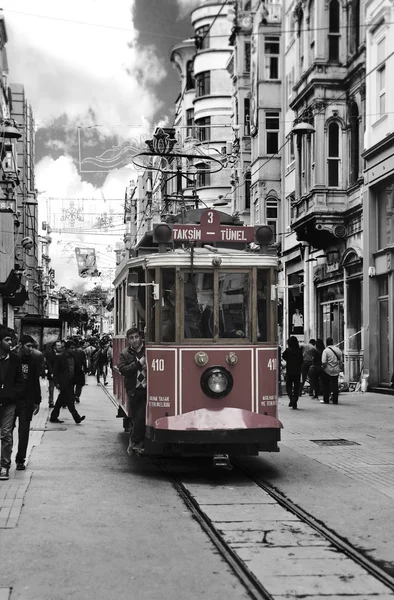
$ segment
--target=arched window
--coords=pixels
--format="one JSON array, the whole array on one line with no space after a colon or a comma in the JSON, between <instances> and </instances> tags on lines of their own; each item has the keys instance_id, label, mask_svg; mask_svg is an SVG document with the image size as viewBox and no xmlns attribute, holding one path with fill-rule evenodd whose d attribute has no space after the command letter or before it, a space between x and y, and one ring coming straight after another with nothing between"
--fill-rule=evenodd
<instances>
[{"instance_id":1,"label":"arched window","mask_svg":"<svg viewBox=\"0 0 394 600\"><path fill-rule=\"evenodd\" d=\"M338 0L331 0L329 6L329 31L328 35L329 53L329 61L339 61L340 32L340 6Z\"/></svg>"},{"instance_id":2,"label":"arched window","mask_svg":"<svg viewBox=\"0 0 394 600\"><path fill-rule=\"evenodd\" d=\"M359 156L360 152L359 143L359 113L357 103L353 102L350 107L350 113L349 117L350 125L350 184L353 184L357 182L359 174Z\"/></svg>"},{"instance_id":3,"label":"arched window","mask_svg":"<svg viewBox=\"0 0 394 600\"><path fill-rule=\"evenodd\" d=\"M327 172L328 187L339 187L340 183L340 128L338 122L331 122L328 126L327 135L328 133L328 149L327 156L328 174Z\"/></svg>"},{"instance_id":4,"label":"arched window","mask_svg":"<svg viewBox=\"0 0 394 600\"><path fill-rule=\"evenodd\" d=\"M265 206L265 221L268 226L270 226L274 234L274 242L276 239L278 228L278 198L275 196L270 196L266 199Z\"/></svg>"}]
</instances>

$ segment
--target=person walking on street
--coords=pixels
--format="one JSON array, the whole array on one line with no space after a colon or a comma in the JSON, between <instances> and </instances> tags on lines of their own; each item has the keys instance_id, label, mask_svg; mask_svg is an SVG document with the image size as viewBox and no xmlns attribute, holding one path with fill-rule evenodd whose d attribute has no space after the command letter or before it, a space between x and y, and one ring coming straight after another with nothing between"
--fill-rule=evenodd
<instances>
[{"instance_id":1,"label":"person walking on street","mask_svg":"<svg viewBox=\"0 0 394 600\"><path fill-rule=\"evenodd\" d=\"M85 384L85 375L87 368L87 362L86 355L79 342L75 341L75 346L74 354L75 366L73 382L74 386L74 399L76 403L80 403L80 400L82 389Z\"/></svg>"},{"instance_id":2,"label":"person walking on street","mask_svg":"<svg viewBox=\"0 0 394 600\"><path fill-rule=\"evenodd\" d=\"M320 402L328 404L330 399L330 393L331 395L332 404L338 404L338 397L339 393L338 386L338 380L339 374L342 369L342 353L340 349L333 345L333 339L330 337L326 339L326 347L322 354L322 365L323 371L322 375L323 387L323 400Z\"/></svg>"},{"instance_id":3,"label":"person walking on street","mask_svg":"<svg viewBox=\"0 0 394 600\"><path fill-rule=\"evenodd\" d=\"M55 343L50 343L44 352L46 375L48 382L48 404L49 408L54 408L54 392L55 386L53 376L54 364L56 356L55 349Z\"/></svg>"},{"instance_id":4,"label":"person walking on street","mask_svg":"<svg viewBox=\"0 0 394 600\"><path fill-rule=\"evenodd\" d=\"M92 357L92 362L94 366L98 386L100 383L100 378L102 375L104 385L108 385L107 378L107 367L108 363L107 346L106 342L101 340L99 346L93 354Z\"/></svg>"},{"instance_id":5,"label":"person walking on street","mask_svg":"<svg viewBox=\"0 0 394 600\"><path fill-rule=\"evenodd\" d=\"M128 345L125 350L120 353L118 364L118 368L120 372L124 377L125 387L128 395L130 408L133 419L133 424L130 434L129 445L127 451L129 455L135 450L143 450L144 446L145 433L146 403L146 370L145 347L144 343L137 328L131 328L126 333Z\"/></svg>"},{"instance_id":6,"label":"person walking on street","mask_svg":"<svg viewBox=\"0 0 394 600\"><path fill-rule=\"evenodd\" d=\"M82 423L86 416L80 416L75 407L74 398L74 383L75 361L74 359L75 341L68 341L65 345L65 349L63 352L61 342L56 342L56 351L57 355L54 368L54 379L56 387L61 391L50 416L50 422L55 423L63 423L59 418L60 409L65 404L73 417L76 424Z\"/></svg>"},{"instance_id":7,"label":"person walking on street","mask_svg":"<svg viewBox=\"0 0 394 600\"><path fill-rule=\"evenodd\" d=\"M316 345L313 351L313 363L309 370L308 376L310 383L310 394L313 399L318 399L321 392L322 386L322 353L325 348L324 343L322 339L318 338L316 341Z\"/></svg>"},{"instance_id":8,"label":"person walking on street","mask_svg":"<svg viewBox=\"0 0 394 600\"><path fill-rule=\"evenodd\" d=\"M17 470L25 470L25 462L30 430L30 425L33 415L37 414L39 410L41 401L40 370L40 366L37 360L33 356L32 352L35 340L30 335L22 335L20 342L20 346L19 355L21 360L24 383L24 389L19 400L17 401L14 419L14 427L18 418L18 448L15 461Z\"/></svg>"},{"instance_id":9,"label":"person walking on street","mask_svg":"<svg viewBox=\"0 0 394 600\"><path fill-rule=\"evenodd\" d=\"M290 401L288 406L296 410L299 396L301 372L303 357L301 348L300 348L298 340L296 336L290 336L288 340L286 349L281 356L286 363L286 391Z\"/></svg>"},{"instance_id":10,"label":"person walking on street","mask_svg":"<svg viewBox=\"0 0 394 600\"><path fill-rule=\"evenodd\" d=\"M301 348L302 350L302 356L303 358L301 370L300 396L302 395L304 386L308 375L309 370L313 363L313 351L317 341L313 338L309 340L309 343L303 344Z\"/></svg>"},{"instance_id":11,"label":"person walking on street","mask_svg":"<svg viewBox=\"0 0 394 600\"><path fill-rule=\"evenodd\" d=\"M13 438L14 418L17 401L23 392L25 384L22 372L22 367L20 357L15 353L10 351L12 344L12 333L8 328L0 329L0 429L1 445L0 468L0 480L9 480L9 469L11 465L11 459L13 443Z\"/></svg>"}]
</instances>

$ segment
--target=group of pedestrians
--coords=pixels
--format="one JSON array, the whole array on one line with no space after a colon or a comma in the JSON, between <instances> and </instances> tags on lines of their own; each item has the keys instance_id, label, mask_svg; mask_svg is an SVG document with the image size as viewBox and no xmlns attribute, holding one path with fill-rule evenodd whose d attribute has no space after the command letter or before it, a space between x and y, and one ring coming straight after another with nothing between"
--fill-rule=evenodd
<instances>
[{"instance_id":1,"label":"group of pedestrians","mask_svg":"<svg viewBox=\"0 0 394 600\"><path fill-rule=\"evenodd\" d=\"M310 396L314 399L318 399L321 392L323 396L320 402L328 404L331 400L333 404L338 404L339 389L338 384L339 375L342 370L342 352L334 343L332 337L327 337L325 346L322 339L311 339L301 347L296 336L290 336L287 343L287 347L281 357L286 363L286 392L289 398L289 407L297 410L299 398L302 394L307 378L310 384Z\"/></svg>"},{"instance_id":2,"label":"group of pedestrians","mask_svg":"<svg viewBox=\"0 0 394 600\"><path fill-rule=\"evenodd\" d=\"M60 340L50 344L43 352L39 352L37 342L29 335L22 335L19 341L14 330L0 325L0 431L1 443L0 466L0 480L8 480L13 444L13 433L16 426L18 430L18 447L15 459L17 470L25 470L26 453L29 439L30 425L33 416L39 412L42 396L40 378L46 377L48 381L48 404L51 411L49 420L53 423L64 423L59 418L61 408L68 408L76 424L82 423L85 419L85 415L80 415L75 405L80 403L82 389L85 384L85 374L90 373L97 373L97 382L104 375L104 384L107 376L106 367L112 356L107 353L112 341L108 339L94 341L91 361L85 349L90 345L84 339L72 338L64 342ZM102 359L104 348L109 360ZM60 393L54 402L55 389Z\"/></svg>"}]
</instances>

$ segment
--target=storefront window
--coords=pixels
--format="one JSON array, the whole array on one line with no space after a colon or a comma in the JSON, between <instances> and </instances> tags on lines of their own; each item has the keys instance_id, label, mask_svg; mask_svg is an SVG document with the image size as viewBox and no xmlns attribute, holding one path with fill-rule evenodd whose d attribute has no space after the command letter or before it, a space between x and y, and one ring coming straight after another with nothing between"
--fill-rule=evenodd
<instances>
[{"instance_id":1,"label":"storefront window","mask_svg":"<svg viewBox=\"0 0 394 600\"><path fill-rule=\"evenodd\" d=\"M394 180L389 185L385 184L378 187L376 192L377 208L378 234L378 249L383 249L394 242Z\"/></svg>"},{"instance_id":2,"label":"storefront window","mask_svg":"<svg viewBox=\"0 0 394 600\"><path fill-rule=\"evenodd\" d=\"M303 288L303 271L291 274L288 278L288 295L289 317L289 329L290 335L303 336L304 334L304 318L303 311L304 307Z\"/></svg>"},{"instance_id":3,"label":"storefront window","mask_svg":"<svg viewBox=\"0 0 394 600\"><path fill-rule=\"evenodd\" d=\"M323 340L325 341L327 337L332 337L335 344L339 343L344 341L344 312L343 289L343 282L331 283L323 287L319 288L319 300L321 308L321 325L320 330L322 333Z\"/></svg>"}]
</instances>

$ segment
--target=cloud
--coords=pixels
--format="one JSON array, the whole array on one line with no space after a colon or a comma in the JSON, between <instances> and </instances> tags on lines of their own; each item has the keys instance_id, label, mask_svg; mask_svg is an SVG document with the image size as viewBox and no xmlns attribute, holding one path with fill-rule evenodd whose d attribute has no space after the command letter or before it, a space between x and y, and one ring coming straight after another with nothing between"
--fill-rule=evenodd
<instances>
[{"instance_id":1,"label":"cloud","mask_svg":"<svg viewBox=\"0 0 394 600\"><path fill-rule=\"evenodd\" d=\"M180 12L180 17L182 18L186 16L194 9L199 6L203 3L203 0L177 0L179 6Z\"/></svg>"},{"instance_id":2,"label":"cloud","mask_svg":"<svg viewBox=\"0 0 394 600\"><path fill-rule=\"evenodd\" d=\"M36 184L39 191L39 223L47 222L52 229L52 243L50 247L51 267L55 269L57 284L73 289L86 289L92 286L94 282L81 279L78 274L74 247L82 246L96 248L98 270L103 274L100 283L108 287L113 279L115 264L115 249L123 237L124 229L123 219L124 191L133 174L128 168L111 171L107 176L103 186L99 188L81 179L71 156L62 156L56 159L45 157L36 165ZM99 220L104 218L110 220L110 226L106 228L101 226ZM73 225L71 216L74 212L76 216Z\"/></svg>"},{"instance_id":3,"label":"cloud","mask_svg":"<svg viewBox=\"0 0 394 600\"><path fill-rule=\"evenodd\" d=\"M162 57L157 57L153 48L139 48L138 35L132 20L132 10L135 0L117 0L109 6L107 0L68 0L67 4L48 0L3 0L2 5L4 11L8 36L7 50L9 65L9 81L22 82L39 124L49 123L61 113L65 113L70 120L89 121L89 111L93 111L98 123L110 127L123 128L128 125L140 125L144 118L149 120L160 106L160 100L151 93L150 84L160 82L166 75L165 63Z\"/></svg>"}]
</instances>

